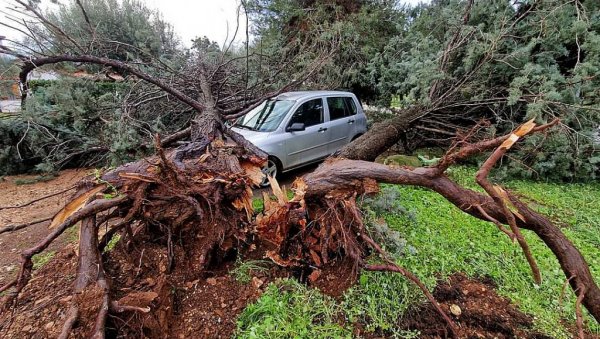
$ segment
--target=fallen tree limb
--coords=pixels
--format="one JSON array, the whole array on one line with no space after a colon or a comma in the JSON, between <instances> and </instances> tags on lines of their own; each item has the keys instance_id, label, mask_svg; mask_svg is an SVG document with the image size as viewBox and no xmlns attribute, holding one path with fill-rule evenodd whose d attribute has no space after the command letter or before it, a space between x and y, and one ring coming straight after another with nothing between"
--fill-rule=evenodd
<instances>
[{"instance_id":1,"label":"fallen tree limb","mask_svg":"<svg viewBox=\"0 0 600 339\"><path fill-rule=\"evenodd\" d=\"M458 159L500 146L510 135L466 146L440 164L440 168L395 168L380 164L365 161L334 158L328 160L313 172L304 177L302 185L305 189L305 199L312 200L328 195L355 192L361 194L366 191L372 191L372 181L422 187L435 191L466 213L485 221L495 220L504 224L510 224L506 214L493 198L458 185L443 173L449 164ZM600 291L590 272L588 264L582 255L563 233L545 217L535 212L508 191L507 196L521 218L515 218L515 225L520 228L533 231L550 249L558 260L564 273L576 294L582 298L581 302L598 322L600 319ZM532 131L540 131L558 123L553 123L536 127ZM583 297L581 291L585 291Z\"/></svg>"},{"instance_id":2,"label":"fallen tree limb","mask_svg":"<svg viewBox=\"0 0 600 339\"><path fill-rule=\"evenodd\" d=\"M340 159L333 159L327 161L313 172L304 177L307 189L306 194L307 199L318 197L333 191L351 191L364 192L364 179L371 179L379 182L424 187L437 192L464 212L488 222L487 215L503 223L507 223L505 215L501 212L492 198L459 185L443 174L438 174L436 168L417 168L413 169L393 168L380 164L363 161ZM557 226L553 225L548 219L533 211L510 194L511 200L525 220L516 220L518 227L535 232L551 250L557 258L567 278L573 276L569 283L576 292L579 288L585 287L587 291L582 302L595 319L600 322L600 290L594 281L586 261L577 249L560 230ZM482 214L479 209L484 210L486 215Z\"/></svg>"}]
</instances>

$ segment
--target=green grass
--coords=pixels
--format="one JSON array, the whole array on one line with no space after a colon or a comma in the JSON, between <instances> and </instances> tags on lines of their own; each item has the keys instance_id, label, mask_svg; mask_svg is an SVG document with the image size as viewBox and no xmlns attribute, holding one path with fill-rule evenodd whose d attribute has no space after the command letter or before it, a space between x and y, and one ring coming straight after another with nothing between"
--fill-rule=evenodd
<instances>
[{"instance_id":1,"label":"green grass","mask_svg":"<svg viewBox=\"0 0 600 339\"><path fill-rule=\"evenodd\" d=\"M64 233L68 242L71 243L77 243L79 240L79 235L80 221L73 226L67 229Z\"/></svg>"},{"instance_id":2,"label":"green grass","mask_svg":"<svg viewBox=\"0 0 600 339\"><path fill-rule=\"evenodd\" d=\"M260 197L256 197L252 199L252 206L255 214L262 213L262 212L264 208L264 202L262 196ZM288 199L292 199L294 196L294 194L292 190L286 188L285 192ZM270 199L276 201L277 199L274 195L270 195Z\"/></svg>"},{"instance_id":3,"label":"green grass","mask_svg":"<svg viewBox=\"0 0 600 339\"><path fill-rule=\"evenodd\" d=\"M262 260L254 260L240 261L238 260L234 269L231 270L230 273L238 282L246 284L250 282L254 273L268 271L268 267L271 263L270 261Z\"/></svg>"},{"instance_id":4,"label":"green grass","mask_svg":"<svg viewBox=\"0 0 600 339\"><path fill-rule=\"evenodd\" d=\"M400 251L393 254L396 261L416 274L429 288L433 288L439 279L443 279L456 272L463 272L472 277L485 276L491 277L498 285L498 293L509 298L522 311L534 316L534 327L545 334L558 338L571 338L570 334L563 325L565 321L573 326L575 319L575 295L568 287L561 306L559 300L565 277L554 255L533 232L522 230L542 272L543 283L538 287L533 283L532 274L519 246L513 243L492 224L478 220L460 211L438 194L425 189L399 186L386 186L385 190L396 190L394 207L390 210L380 209L376 216L383 217L388 228L402 235L407 247L415 248L410 251ZM600 184L566 184L511 180L500 184L525 197L532 207L562 226L562 230L584 255L596 280L600 282ZM424 300L420 292L410 283L398 275L366 272L361 275L358 284L347 291L343 299L337 303L346 319L346 331L350 331L352 322L360 320L367 324L367 330L383 329L397 337L407 337L413 334L398 332L394 329L398 318L409 307ZM238 324L240 328L253 328L257 337L263 337L263 326L267 318L270 326L279 321L278 315L264 308L261 317L252 318L250 323L245 311ZM465 186L481 191L473 181L475 169L462 167L451 169L452 178ZM293 300L315 298L316 291L297 288ZM266 296L271 304L283 304L289 306L290 298L273 293ZM586 324L592 333L600 334L600 326L586 314ZM251 305L248 309L265 302L262 296L255 305ZM290 319L286 324L296 320Z\"/></svg>"},{"instance_id":5,"label":"green grass","mask_svg":"<svg viewBox=\"0 0 600 339\"><path fill-rule=\"evenodd\" d=\"M104 249L104 252L108 252L112 251L121 238L122 237L118 234L115 234L111 239L106 245Z\"/></svg>"},{"instance_id":6,"label":"green grass","mask_svg":"<svg viewBox=\"0 0 600 339\"><path fill-rule=\"evenodd\" d=\"M33 256L32 259L33 265L33 269L35 270L39 269L49 262L54 256L56 252L54 251L50 251L42 253Z\"/></svg>"},{"instance_id":7,"label":"green grass","mask_svg":"<svg viewBox=\"0 0 600 339\"><path fill-rule=\"evenodd\" d=\"M271 283L261 297L256 303L249 305L239 317L237 337L242 338L351 338L351 331L337 324L335 320L341 309L340 305L331 298L323 295L316 290L307 288L294 280L287 279Z\"/></svg>"}]
</instances>

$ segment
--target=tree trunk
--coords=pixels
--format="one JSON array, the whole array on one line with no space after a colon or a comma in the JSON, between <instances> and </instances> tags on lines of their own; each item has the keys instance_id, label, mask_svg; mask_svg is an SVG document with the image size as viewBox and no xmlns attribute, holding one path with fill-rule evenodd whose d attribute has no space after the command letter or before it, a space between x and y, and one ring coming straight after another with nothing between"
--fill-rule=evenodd
<instances>
[{"instance_id":1,"label":"tree trunk","mask_svg":"<svg viewBox=\"0 0 600 339\"><path fill-rule=\"evenodd\" d=\"M341 149L335 156L350 159L357 160L374 161L377 156L385 151L398 142L406 133L413 122L428 113L423 107L417 106L399 112L398 115L390 119L375 124L363 135Z\"/></svg>"}]
</instances>

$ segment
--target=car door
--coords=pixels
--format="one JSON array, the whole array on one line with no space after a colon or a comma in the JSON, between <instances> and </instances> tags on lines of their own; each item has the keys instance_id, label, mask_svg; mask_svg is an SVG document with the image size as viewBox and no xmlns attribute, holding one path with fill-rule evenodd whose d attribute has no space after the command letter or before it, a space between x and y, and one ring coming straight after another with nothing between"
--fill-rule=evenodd
<instances>
[{"instance_id":1,"label":"car door","mask_svg":"<svg viewBox=\"0 0 600 339\"><path fill-rule=\"evenodd\" d=\"M296 110L287 124L285 129L295 123L303 123L305 128L303 131L288 131L289 135L285 143L287 158L287 168L292 168L321 159L328 155L329 130L324 124L324 107L322 98L318 98L309 100L301 104Z\"/></svg>"},{"instance_id":2,"label":"car door","mask_svg":"<svg viewBox=\"0 0 600 339\"><path fill-rule=\"evenodd\" d=\"M326 98L329 120L328 125L330 141L329 139L328 151L330 155L348 143L355 134L355 121L354 116L356 113L356 108L352 109L350 105L351 97L336 96Z\"/></svg>"}]
</instances>

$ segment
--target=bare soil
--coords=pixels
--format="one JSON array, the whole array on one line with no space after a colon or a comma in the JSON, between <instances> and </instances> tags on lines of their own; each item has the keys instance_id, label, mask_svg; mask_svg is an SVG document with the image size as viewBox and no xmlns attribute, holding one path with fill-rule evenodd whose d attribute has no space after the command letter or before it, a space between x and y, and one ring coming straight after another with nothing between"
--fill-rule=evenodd
<instances>
[{"instance_id":1,"label":"bare soil","mask_svg":"<svg viewBox=\"0 0 600 339\"><path fill-rule=\"evenodd\" d=\"M517 309L508 299L498 295L495 291L496 287L493 281L489 279L470 279L459 273L450 277L448 281L440 283L433 291L434 296L446 313L459 325L461 338L550 338L532 330L533 318ZM444 322L430 304L426 304L410 311L400 323L402 328L414 330L419 330L423 338L435 338L446 337Z\"/></svg>"},{"instance_id":2,"label":"bare soil","mask_svg":"<svg viewBox=\"0 0 600 339\"><path fill-rule=\"evenodd\" d=\"M0 181L0 207L20 205L50 194L61 191L75 184L83 177L90 174L90 170L85 169L63 170L59 176L48 181L42 181L29 184L16 184L23 181L33 181L39 176L33 175L24 175L5 177ZM49 222L45 222L28 227L16 232L0 234L0 286L5 283L16 275L21 251L32 246L47 234ZM30 205L19 209L0 209L0 228L9 225L20 224L53 216L69 200L73 190ZM48 251L56 251L64 247L68 240L68 235L63 235L49 247Z\"/></svg>"}]
</instances>

